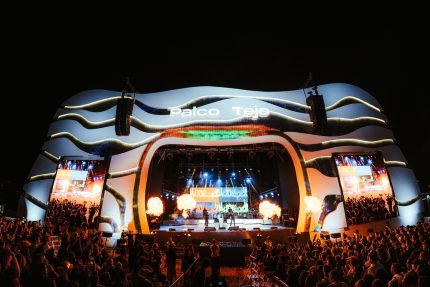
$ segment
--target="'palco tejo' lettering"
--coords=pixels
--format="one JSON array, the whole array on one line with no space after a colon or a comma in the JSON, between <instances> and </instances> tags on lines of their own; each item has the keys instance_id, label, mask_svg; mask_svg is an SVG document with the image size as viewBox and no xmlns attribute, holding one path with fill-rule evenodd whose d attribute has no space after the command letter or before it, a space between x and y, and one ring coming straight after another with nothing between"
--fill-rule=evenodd
<instances>
[{"instance_id":1,"label":"'palco tejo' lettering","mask_svg":"<svg viewBox=\"0 0 430 287\"><path fill-rule=\"evenodd\" d=\"M220 115L220 109L216 108L212 108L208 109L204 108L199 108L195 106L191 109L171 108L170 112L170 116L194 117L205 116L215 117ZM231 107L235 115L249 117L255 120L259 118L266 117L270 115L270 110L266 108L252 107L241 107L235 106L237 107Z\"/></svg>"}]
</instances>

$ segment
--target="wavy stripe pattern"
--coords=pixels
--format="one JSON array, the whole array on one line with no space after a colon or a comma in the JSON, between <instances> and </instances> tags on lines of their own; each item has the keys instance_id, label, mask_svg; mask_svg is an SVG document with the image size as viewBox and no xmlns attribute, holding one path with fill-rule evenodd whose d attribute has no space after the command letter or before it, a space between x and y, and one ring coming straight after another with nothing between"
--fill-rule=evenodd
<instances>
[{"instance_id":1,"label":"wavy stripe pattern","mask_svg":"<svg viewBox=\"0 0 430 287\"><path fill-rule=\"evenodd\" d=\"M108 185L106 185L106 191L108 191L115 199L118 205L120 213L121 222L121 226L124 226L125 222L125 216L126 204L126 200L124 196L118 191L112 187Z\"/></svg>"},{"instance_id":2,"label":"wavy stripe pattern","mask_svg":"<svg viewBox=\"0 0 430 287\"><path fill-rule=\"evenodd\" d=\"M49 179L54 179L56 173L54 171L53 173L49 173L36 175L32 176L26 180L28 181L26 182L31 182L40 180Z\"/></svg>"},{"instance_id":3,"label":"wavy stripe pattern","mask_svg":"<svg viewBox=\"0 0 430 287\"><path fill-rule=\"evenodd\" d=\"M108 216L99 216L99 223L106 223L110 225L112 229L113 233L117 233L119 229L118 230L118 225L114 219L112 217Z\"/></svg>"},{"instance_id":4,"label":"wavy stripe pattern","mask_svg":"<svg viewBox=\"0 0 430 287\"><path fill-rule=\"evenodd\" d=\"M166 108L158 108L149 106L138 100L135 100L135 104L144 111L151 114L160 115L166 115L170 114L170 110L174 108L181 108L186 109L194 106L199 107L227 99L233 99L237 98L261 100L261 101L269 103L282 108L297 112L305 113L310 111L310 107L293 101L281 99L266 97L241 96L231 95L206 95L204 96L198 97L192 100L177 106ZM120 97L113 97L104 99L81 105L69 106L62 107L67 110L76 110L80 109L95 112L101 112L111 108L117 104L117 102Z\"/></svg>"},{"instance_id":5,"label":"wavy stripe pattern","mask_svg":"<svg viewBox=\"0 0 430 287\"><path fill-rule=\"evenodd\" d=\"M42 155L46 158L53 162L53 163L58 164L60 160L60 157L57 157L45 150L43 150L41 154Z\"/></svg>"},{"instance_id":6,"label":"wavy stripe pattern","mask_svg":"<svg viewBox=\"0 0 430 287\"><path fill-rule=\"evenodd\" d=\"M174 124L164 125L149 124L132 115L131 118L131 125L137 129L144 132L161 132L168 129L183 127L188 127L198 125L211 125L215 126L226 125L248 124L255 123L255 121L246 116L238 117L234 119L222 120L193 120L186 122ZM259 122L282 131L293 131L311 133L312 131L312 122L305 121L276 112L271 112L269 117L260 119ZM336 135L348 133L364 126L371 125L386 126L386 121L377 118L367 117L362 117L354 119L338 118L329 118L328 120L330 132L331 135ZM94 129L107 127L115 125L115 118L97 122L90 121L80 114L71 113L59 116L55 119L60 120L73 120L78 122L84 127L88 129Z\"/></svg>"},{"instance_id":7,"label":"wavy stripe pattern","mask_svg":"<svg viewBox=\"0 0 430 287\"><path fill-rule=\"evenodd\" d=\"M415 197L407 201L400 201L396 199L395 198L396 203L400 206L407 206L412 204L423 198L424 198L430 195L430 192L426 192L428 193L422 193Z\"/></svg>"},{"instance_id":8,"label":"wavy stripe pattern","mask_svg":"<svg viewBox=\"0 0 430 287\"><path fill-rule=\"evenodd\" d=\"M331 177L336 177L337 175L337 170L335 165L332 160L332 156L322 156L320 157L315 158L305 161L305 163L307 168L314 168L316 169L326 176Z\"/></svg>"},{"instance_id":9,"label":"wavy stripe pattern","mask_svg":"<svg viewBox=\"0 0 430 287\"><path fill-rule=\"evenodd\" d=\"M64 114L57 117L53 120L61 121L59 120L73 120L78 122L84 127L88 129L93 129L102 128L114 125L115 123L115 118L109 119L104 121L94 122L88 120L83 116L79 114L74 113L70 113L68 114Z\"/></svg>"},{"instance_id":10,"label":"wavy stripe pattern","mask_svg":"<svg viewBox=\"0 0 430 287\"><path fill-rule=\"evenodd\" d=\"M146 144L151 141L157 138L161 134L156 134L142 141L133 144L129 144L113 138L110 138L103 140L91 142L85 142L80 140L72 134L68 132L61 132L49 136L48 139L67 138L72 142L79 148L83 151L96 155L104 156L107 155L112 155L122 153L136 148Z\"/></svg>"},{"instance_id":11,"label":"wavy stripe pattern","mask_svg":"<svg viewBox=\"0 0 430 287\"><path fill-rule=\"evenodd\" d=\"M368 141L356 139L333 139L335 140L324 141L320 143L314 144L308 144L298 143L301 150L308 151L317 151L335 147L346 146L353 146L374 147L379 147L389 145L393 145L395 141L391 139L387 139L372 141Z\"/></svg>"},{"instance_id":12,"label":"wavy stripe pattern","mask_svg":"<svg viewBox=\"0 0 430 287\"><path fill-rule=\"evenodd\" d=\"M35 197L24 191L23 196L25 198L37 206L45 210L47 210L47 204L41 201Z\"/></svg>"},{"instance_id":13,"label":"wavy stripe pattern","mask_svg":"<svg viewBox=\"0 0 430 287\"><path fill-rule=\"evenodd\" d=\"M70 110L78 110L80 109L89 111L94 112L101 112L109 109L115 106L120 96L116 97L113 97L100 100L85 104L81 105L69 106L63 106L63 109Z\"/></svg>"},{"instance_id":14,"label":"wavy stripe pattern","mask_svg":"<svg viewBox=\"0 0 430 287\"><path fill-rule=\"evenodd\" d=\"M407 167L407 163L402 161L385 161L385 165L388 167Z\"/></svg>"},{"instance_id":15,"label":"wavy stripe pattern","mask_svg":"<svg viewBox=\"0 0 430 287\"><path fill-rule=\"evenodd\" d=\"M381 110L377 107L367 102L356 97L351 96L347 96L338 100L338 101L331 105L327 107L326 106L326 111L335 110L333 109L339 108L346 105L355 103L359 103L364 105L378 112L381 112Z\"/></svg>"},{"instance_id":16,"label":"wavy stripe pattern","mask_svg":"<svg viewBox=\"0 0 430 287\"><path fill-rule=\"evenodd\" d=\"M108 177L109 179L122 177L127 176L133 174L139 173L140 172L140 168L138 167L136 167L131 169L115 172L110 172L108 175Z\"/></svg>"}]
</instances>

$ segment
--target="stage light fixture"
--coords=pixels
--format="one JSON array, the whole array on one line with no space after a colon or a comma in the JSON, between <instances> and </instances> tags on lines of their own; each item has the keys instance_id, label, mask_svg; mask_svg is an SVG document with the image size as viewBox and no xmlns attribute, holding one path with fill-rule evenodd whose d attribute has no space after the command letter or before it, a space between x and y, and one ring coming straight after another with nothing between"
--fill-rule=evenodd
<instances>
[{"instance_id":1,"label":"stage light fixture","mask_svg":"<svg viewBox=\"0 0 430 287\"><path fill-rule=\"evenodd\" d=\"M236 173L234 172L230 174L232 175L230 176L235 177L236 175Z\"/></svg>"}]
</instances>

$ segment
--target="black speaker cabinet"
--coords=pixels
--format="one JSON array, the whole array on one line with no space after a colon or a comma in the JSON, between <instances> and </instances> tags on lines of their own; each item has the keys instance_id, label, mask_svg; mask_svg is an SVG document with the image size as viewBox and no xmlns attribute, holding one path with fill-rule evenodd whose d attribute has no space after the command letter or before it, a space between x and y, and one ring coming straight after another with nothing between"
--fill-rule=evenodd
<instances>
[{"instance_id":1,"label":"black speaker cabinet","mask_svg":"<svg viewBox=\"0 0 430 287\"><path fill-rule=\"evenodd\" d=\"M230 231L239 231L239 226L231 226L227 229Z\"/></svg>"},{"instance_id":2,"label":"black speaker cabinet","mask_svg":"<svg viewBox=\"0 0 430 287\"><path fill-rule=\"evenodd\" d=\"M205 226L204 231L216 231L216 228L214 227L206 227Z\"/></svg>"},{"instance_id":3,"label":"black speaker cabinet","mask_svg":"<svg viewBox=\"0 0 430 287\"><path fill-rule=\"evenodd\" d=\"M122 97L118 99L116 112L115 125L115 129L116 135L121 136L127 136L130 134L131 116L133 110L134 100L133 98L129 97Z\"/></svg>"},{"instance_id":4,"label":"black speaker cabinet","mask_svg":"<svg viewBox=\"0 0 430 287\"><path fill-rule=\"evenodd\" d=\"M313 127L316 133L321 134L326 134L327 132L327 118L324 100L322 96L323 95L311 95L307 97L306 102L311 108L310 114L310 118L313 123Z\"/></svg>"}]
</instances>

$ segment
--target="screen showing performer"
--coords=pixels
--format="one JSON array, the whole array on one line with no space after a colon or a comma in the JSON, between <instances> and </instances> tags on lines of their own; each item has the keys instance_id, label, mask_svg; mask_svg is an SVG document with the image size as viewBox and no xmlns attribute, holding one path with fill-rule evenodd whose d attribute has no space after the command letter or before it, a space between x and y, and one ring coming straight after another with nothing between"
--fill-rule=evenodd
<instances>
[{"instance_id":1,"label":"screen showing performer","mask_svg":"<svg viewBox=\"0 0 430 287\"><path fill-rule=\"evenodd\" d=\"M47 215L52 220L66 222L71 226L80 226L84 223L91 224L98 215L100 208L100 204L103 192L105 177L108 165L107 161L103 160L61 159L58 165L56 176L54 181L50 198L48 205L48 210Z\"/></svg>"},{"instance_id":2,"label":"screen showing performer","mask_svg":"<svg viewBox=\"0 0 430 287\"><path fill-rule=\"evenodd\" d=\"M335 163L337 167L340 183L344 198L344 203L348 225L360 224L387 219L397 216L397 207L395 203L394 196L387 170L381 153L376 152L374 153L364 153L334 154Z\"/></svg>"}]
</instances>

